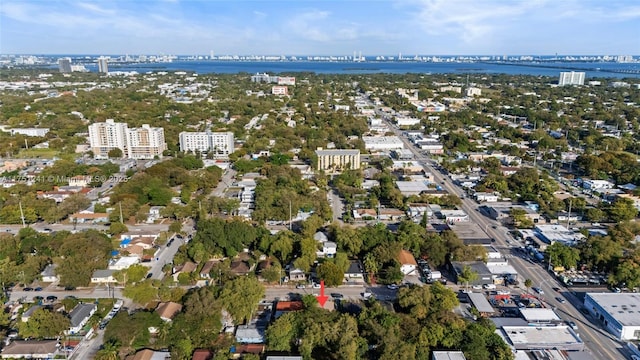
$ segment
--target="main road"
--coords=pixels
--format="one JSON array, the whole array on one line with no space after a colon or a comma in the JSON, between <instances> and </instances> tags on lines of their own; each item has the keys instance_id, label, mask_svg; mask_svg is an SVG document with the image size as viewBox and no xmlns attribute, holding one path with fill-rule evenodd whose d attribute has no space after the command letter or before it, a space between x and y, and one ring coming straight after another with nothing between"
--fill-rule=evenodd
<instances>
[{"instance_id":1,"label":"main road","mask_svg":"<svg viewBox=\"0 0 640 360\"><path fill-rule=\"evenodd\" d=\"M548 304L556 308L559 313L563 315L565 319L573 321L580 325L576 331L594 356L599 359L617 359L627 352L623 348L622 344L611 336L598 325L594 324L577 309L581 308L580 300L568 291L562 294L569 302L562 304L554 298L561 296L553 288L562 288L553 276L539 265L533 264L518 257L511 257L511 264L522 278L531 279L534 285L541 288L547 296L544 300ZM479 225L488 235L494 239L496 246L511 251L511 244L513 239L509 239L506 229L502 227L496 222L481 214L477 203L466 197L463 190L451 183L442 173L433 168L431 160L426 157L402 134L400 130L391 124L385 119L390 128L403 142L406 148L410 150L423 168L434 176L435 181L451 194L456 195L463 199L460 208L468 214L471 221Z\"/></svg>"}]
</instances>

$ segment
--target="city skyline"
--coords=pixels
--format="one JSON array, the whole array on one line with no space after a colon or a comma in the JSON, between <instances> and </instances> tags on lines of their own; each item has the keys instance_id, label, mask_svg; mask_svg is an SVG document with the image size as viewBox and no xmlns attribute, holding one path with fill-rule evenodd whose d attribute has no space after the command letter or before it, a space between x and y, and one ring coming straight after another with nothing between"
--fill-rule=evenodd
<instances>
[{"instance_id":1,"label":"city skyline","mask_svg":"<svg viewBox=\"0 0 640 360\"><path fill-rule=\"evenodd\" d=\"M174 0L152 1L59 1L51 2L6 0L0 8L0 53L75 54L191 54L195 55L252 54L285 54L352 55L354 51L363 54L533 54L617 54L634 55L640 48L639 32L640 4L629 0L607 1L466 1L348 1L302 2L286 1L184 1Z\"/></svg>"}]
</instances>

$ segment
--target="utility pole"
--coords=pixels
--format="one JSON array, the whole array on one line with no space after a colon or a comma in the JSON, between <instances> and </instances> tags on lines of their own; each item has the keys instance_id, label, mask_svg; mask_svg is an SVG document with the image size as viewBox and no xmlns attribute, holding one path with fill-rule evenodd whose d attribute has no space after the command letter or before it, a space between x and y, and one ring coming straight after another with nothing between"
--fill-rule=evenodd
<instances>
[{"instance_id":1,"label":"utility pole","mask_svg":"<svg viewBox=\"0 0 640 360\"><path fill-rule=\"evenodd\" d=\"M290 199L289 204L289 229L291 232L292 228L292 203Z\"/></svg>"},{"instance_id":2,"label":"utility pole","mask_svg":"<svg viewBox=\"0 0 640 360\"><path fill-rule=\"evenodd\" d=\"M27 227L26 226L25 218L23 210L21 203L22 202L19 202L19 206L21 217L23 228Z\"/></svg>"},{"instance_id":3,"label":"utility pole","mask_svg":"<svg viewBox=\"0 0 640 360\"><path fill-rule=\"evenodd\" d=\"M123 216L122 211L121 202L119 202L119 209L120 217L120 221L123 225L124 222L123 221Z\"/></svg>"},{"instance_id":4,"label":"utility pole","mask_svg":"<svg viewBox=\"0 0 640 360\"><path fill-rule=\"evenodd\" d=\"M572 202L572 198L570 198L569 208L568 212L567 221L567 228L569 228L569 224L571 215Z\"/></svg>"}]
</instances>

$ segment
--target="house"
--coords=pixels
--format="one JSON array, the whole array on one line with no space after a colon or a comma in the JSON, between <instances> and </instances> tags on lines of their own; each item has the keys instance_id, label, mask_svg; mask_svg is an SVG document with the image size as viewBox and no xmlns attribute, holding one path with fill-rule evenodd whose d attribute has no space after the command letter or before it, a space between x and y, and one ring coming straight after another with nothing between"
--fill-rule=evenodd
<instances>
[{"instance_id":1,"label":"house","mask_svg":"<svg viewBox=\"0 0 640 360\"><path fill-rule=\"evenodd\" d=\"M241 253L238 258L231 262L230 267L230 272L236 276L249 274L251 270L251 266L248 262L249 256L245 253Z\"/></svg>"},{"instance_id":2,"label":"house","mask_svg":"<svg viewBox=\"0 0 640 360\"><path fill-rule=\"evenodd\" d=\"M378 218L382 221L396 221L401 220L405 217L405 213L402 211L398 209L392 208L380 208Z\"/></svg>"},{"instance_id":3,"label":"house","mask_svg":"<svg viewBox=\"0 0 640 360\"><path fill-rule=\"evenodd\" d=\"M131 231L121 234L120 237L121 241L130 240L132 240L139 237L151 237L155 240L157 240L160 235L160 232L156 231L148 231L138 230L136 231Z\"/></svg>"},{"instance_id":4,"label":"house","mask_svg":"<svg viewBox=\"0 0 640 360\"><path fill-rule=\"evenodd\" d=\"M182 305L178 303L172 302L160 302L156 308L155 311L160 317L163 321L168 322L172 321L173 317L179 313L182 309Z\"/></svg>"},{"instance_id":5,"label":"house","mask_svg":"<svg viewBox=\"0 0 640 360\"><path fill-rule=\"evenodd\" d=\"M19 341L13 341L2 349L0 356L3 359L18 359L22 358L35 359L52 359L56 356L58 348L58 340L21 340Z\"/></svg>"},{"instance_id":6,"label":"house","mask_svg":"<svg viewBox=\"0 0 640 360\"><path fill-rule=\"evenodd\" d=\"M357 209L353 210L353 216L355 221L372 220L377 218L377 213L375 209Z\"/></svg>"},{"instance_id":7,"label":"house","mask_svg":"<svg viewBox=\"0 0 640 360\"><path fill-rule=\"evenodd\" d=\"M108 269L106 270L95 270L91 278L91 283L102 284L117 283L117 281L113 275L116 271L117 270L112 270Z\"/></svg>"},{"instance_id":8,"label":"house","mask_svg":"<svg viewBox=\"0 0 640 360\"><path fill-rule=\"evenodd\" d=\"M417 263L413 255L408 251L403 249L399 252L398 259L401 266L400 269L403 274L407 275L415 273L417 267Z\"/></svg>"},{"instance_id":9,"label":"house","mask_svg":"<svg viewBox=\"0 0 640 360\"><path fill-rule=\"evenodd\" d=\"M294 282L301 281L306 281L306 276L304 271L300 269L295 269L295 268L289 270L289 280Z\"/></svg>"},{"instance_id":10,"label":"house","mask_svg":"<svg viewBox=\"0 0 640 360\"><path fill-rule=\"evenodd\" d=\"M300 311L304 309L304 306L302 301L278 301L276 304L275 311L275 315L274 313L275 319L276 319L288 312L296 311Z\"/></svg>"},{"instance_id":11,"label":"house","mask_svg":"<svg viewBox=\"0 0 640 360\"><path fill-rule=\"evenodd\" d=\"M44 282L49 283L53 283L59 281L59 279L57 275L56 276L55 268L58 266L55 264L50 264L45 267L45 268L41 273L41 281Z\"/></svg>"},{"instance_id":12,"label":"house","mask_svg":"<svg viewBox=\"0 0 640 360\"><path fill-rule=\"evenodd\" d=\"M109 223L109 213L90 213L78 212L80 213L75 213L69 216L70 222L75 222L80 224L93 223L91 224L104 223Z\"/></svg>"},{"instance_id":13,"label":"house","mask_svg":"<svg viewBox=\"0 0 640 360\"><path fill-rule=\"evenodd\" d=\"M67 333L72 335L79 333L92 315L96 312L97 306L94 304L79 303L69 314L70 320L70 327Z\"/></svg>"},{"instance_id":14,"label":"house","mask_svg":"<svg viewBox=\"0 0 640 360\"><path fill-rule=\"evenodd\" d=\"M215 354L212 350L206 349L198 349L193 352L192 356L192 360L212 360Z\"/></svg>"},{"instance_id":15,"label":"house","mask_svg":"<svg viewBox=\"0 0 640 360\"><path fill-rule=\"evenodd\" d=\"M40 306L42 305L34 305L23 313L21 319L22 322L27 322L33 313L38 310L44 307Z\"/></svg>"},{"instance_id":16,"label":"house","mask_svg":"<svg viewBox=\"0 0 640 360\"><path fill-rule=\"evenodd\" d=\"M325 241L322 245L322 256L326 258L334 258L337 252L337 245L335 242L329 241Z\"/></svg>"},{"instance_id":17,"label":"house","mask_svg":"<svg viewBox=\"0 0 640 360\"><path fill-rule=\"evenodd\" d=\"M328 239L327 235L323 232L319 231L315 233L313 237L316 241L323 243L329 240Z\"/></svg>"},{"instance_id":18,"label":"house","mask_svg":"<svg viewBox=\"0 0 640 360\"><path fill-rule=\"evenodd\" d=\"M261 344L265 342L265 328L259 327L255 324L239 325L236 331L236 342L243 344Z\"/></svg>"},{"instance_id":19,"label":"house","mask_svg":"<svg viewBox=\"0 0 640 360\"><path fill-rule=\"evenodd\" d=\"M173 275L174 281L178 282L178 278L179 274L184 273L191 273L197 269L197 264L196 264L192 262L188 261L183 264L178 266L173 269Z\"/></svg>"},{"instance_id":20,"label":"house","mask_svg":"<svg viewBox=\"0 0 640 360\"><path fill-rule=\"evenodd\" d=\"M164 208L164 206L150 206L148 214L146 223L153 223L161 218L161 212Z\"/></svg>"},{"instance_id":21,"label":"house","mask_svg":"<svg viewBox=\"0 0 640 360\"><path fill-rule=\"evenodd\" d=\"M132 360L167 360L171 358L170 353L165 351L156 351L149 349L144 349L139 351L133 356Z\"/></svg>"},{"instance_id":22,"label":"house","mask_svg":"<svg viewBox=\"0 0 640 360\"><path fill-rule=\"evenodd\" d=\"M362 264L359 260L351 260L349 267L346 272L345 270L344 277L344 282L349 283L364 283L364 268Z\"/></svg>"},{"instance_id":23,"label":"house","mask_svg":"<svg viewBox=\"0 0 640 360\"><path fill-rule=\"evenodd\" d=\"M210 274L214 266L218 261L216 260L210 260L205 263L200 272L200 276L201 278L210 279Z\"/></svg>"},{"instance_id":24,"label":"house","mask_svg":"<svg viewBox=\"0 0 640 360\"><path fill-rule=\"evenodd\" d=\"M140 258L136 256L123 256L116 260L114 259L110 260L108 267L109 270L122 270L127 269L132 265L140 263Z\"/></svg>"}]
</instances>

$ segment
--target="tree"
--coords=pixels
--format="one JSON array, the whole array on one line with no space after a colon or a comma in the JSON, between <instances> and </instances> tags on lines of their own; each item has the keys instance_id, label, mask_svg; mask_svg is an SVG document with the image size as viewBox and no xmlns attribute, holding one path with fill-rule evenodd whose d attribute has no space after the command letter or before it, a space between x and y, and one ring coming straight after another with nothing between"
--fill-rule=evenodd
<instances>
[{"instance_id":1,"label":"tree","mask_svg":"<svg viewBox=\"0 0 640 360\"><path fill-rule=\"evenodd\" d=\"M182 223L179 221L173 221L169 226L169 227L168 231L171 233L182 233Z\"/></svg>"},{"instance_id":2,"label":"tree","mask_svg":"<svg viewBox=\"0 0 640 360\"><path fill-rule=\"evenodd\" d=\"M267 328L266 335L266 342L270 349L276 351L290 351L291 349L295 334L295 313L289 312L278 318L272 325Z\"/></svg>"},{"instance_id":3,"label":"tree","mask_svg":"<svg viewBox=\"0 0 640 360\"><path fill-rule=\"evenodd\" d=\"M478 278L478 274L474 271L467 265L464 265L462 270L461 271L457 276L457 281L460 282L464 283L467 288L470 282L474 282Z\"/></svg>"},{"instance_id":4,"label":"tree","mask_svg":"<svg viewBox=\"0 0 640 360\"><path fill-rule=\"evenodd\" d=\"M116 236L126 232L128 232L128 227L122 223L120 222L112 222L109 227L109 232L112 236Z\"/></svg>"},{"instance_id":5,"label":"tree","mask_svg":"<svg viewBox=\"0 0 640 360\"><path fill-rule=\"evenodd\" d=\"M527 290L527 294L529 291L529 287L530 289L533 283L532 280L527 278L524 282L524 285Z\"/></svg>"},{"instance_id":6,"label":"tree","mask_svg":"<svg viewBox=\"0 0 640 360\"><path fill-rule=\"evenodd\" d=\"M111 159L119 159L123 157L123 152L121 149L117 148L112 148L108 153L108 157Z\"/></svg>"},{"instance_id":7,"label":"tree","mask_svg":"<svg viewBox=\"0 0 640 360\"><path fill-rule=\"evenodd\" d=\"M59 312L54 312L44 308L40 308L32 314L27 322L21 322L19 325L19 331L22 337L26 338L31 337L40 339L45 338L54 338L60 336L63 332L65 330L69 328L70 322L68 318Z\"/></svg>"},{"instance_id":8,"label":"tree","mask_svg":"<svg viewBox=\"0 0 640 360\"><path fill-rule=\"evenodd\" d=\"M220 302L233 318L237 324L242 324L245 320L249 320L256 309L258 303L263 297L265 290L262 284L254 277L245 276L247 277L237 277L225 283L221 291L219 298Z\"/></svg>"},{"instance_id":9,"label":"tree","mask_svg":"<svg viewBox=\"0 0 640 360\"><path fill-rule=\"evenodd\" d=\"M326 261L328 262L324 262L317 267L316 272L319 279L324 280L325 285L329 287L333 287L341 285L344 279L344 271L340 268L335 263Z\"/></svg>"},{"instance_id":10,"label":"tree","mask_svg":"<svg viewBox=\"0 0 640 360\"><path fill-rule=\"evenodd\" d=\"M621 222L631 220L635 218L638 214L638 211L634 205L633 201L629 199L625 198L618 198L609 209L609 215L612 220L616 222Z\"/></svg>"},{"instance_id":11,"label":"tree","mask_svg":"<svg viewBox=\"0 0 640 360\"><path fill-rule=\"evenodd\" d=\"M126 286L123 291L123 295L131 299L135 302L139 304L144 305L158 298L158 290L154 285L153 287L152 281L146 281L138 282L138 283Z\"/></svg>"}]
</instances>

